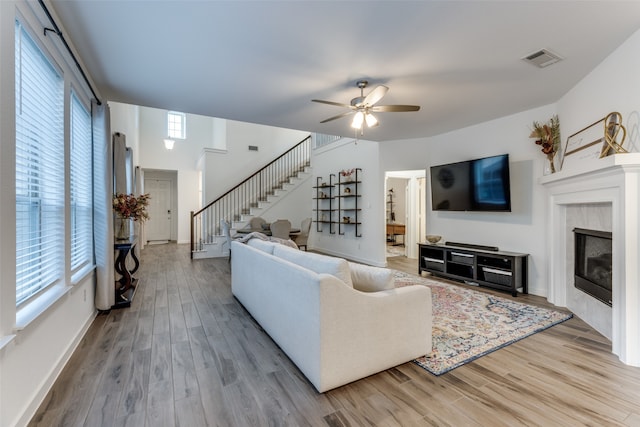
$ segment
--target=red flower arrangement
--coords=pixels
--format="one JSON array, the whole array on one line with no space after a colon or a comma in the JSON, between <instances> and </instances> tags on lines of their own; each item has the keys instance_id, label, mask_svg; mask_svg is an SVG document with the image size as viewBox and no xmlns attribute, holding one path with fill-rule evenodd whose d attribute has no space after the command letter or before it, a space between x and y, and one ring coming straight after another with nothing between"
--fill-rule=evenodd
<instances>
[{"instance_id":1,"label":"red flower arrangement","mask_svg":"<svg viewBox=\"0 0 640 427\"><path fill-rule=\"evenodd\" d=\"M353 173L354 175L355 171L355 167L354 169L350 169L342 170L340 171L340 175L341 175L346 178L350 178Z\"/></svg>"},{"instance_id":2,"label":"red flower arrangement","mask_svg":"<svg viewBox=\"0 0 640 427\"><path fill-rule=\"evenodd\" d=\"M121 218L126 219L130 218L134 220L143 222L150 218L146 208L151 195L148 194L143 194L137 197L132 194L125 194L119 193L114 195L112 203L114 212Z\"/></svg>"}]
</instances>

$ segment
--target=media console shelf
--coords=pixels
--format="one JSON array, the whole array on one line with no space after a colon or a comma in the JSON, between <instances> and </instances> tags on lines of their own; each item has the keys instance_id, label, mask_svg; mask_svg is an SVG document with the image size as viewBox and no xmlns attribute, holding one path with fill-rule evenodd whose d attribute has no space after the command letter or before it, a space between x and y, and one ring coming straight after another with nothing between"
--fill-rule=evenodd
<instances>
[{"instance_id":1,"label":"media console shelf","mask_svg":"<svg viewBox=\"0 0 640 427\"><path fill-rule=\"evenodd\" d=\"M515 297L521 287L522 294L527 294L527 266L528 254L479 249L476 245L473 249L467 247L436 244L421 244L419 246L419 274L425 271L435 275L467 283L510 292Z\"/></svg>"}]
</instances>

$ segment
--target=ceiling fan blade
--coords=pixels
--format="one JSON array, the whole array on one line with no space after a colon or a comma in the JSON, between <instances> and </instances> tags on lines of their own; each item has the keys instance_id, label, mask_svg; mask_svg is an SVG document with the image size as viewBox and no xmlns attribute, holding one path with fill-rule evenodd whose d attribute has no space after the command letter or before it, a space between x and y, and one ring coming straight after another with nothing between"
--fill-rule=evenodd
<instances>
[{"instance_id":1,"label":"ceiling fan blade","mask_svg":"<svg viewBox=\"0 0 640 427\"><path fill-rule=\"evenodd\" d=\"M338 119L355 113L355 109L354 111L349 111L326 119L320 122L320 123L324 123Z\"/></svg>"},{"instance_id":2,"label":"ceiling fan blade","mask_svg":"<svg viewBox=\"0 0 640 427\"><path fill-rule=\"evenodd\" d=\"M326 104L336 106L348 108L352 109L352 106L347 104L330 101L313 99L310 101L314 102Z\"/></svg>"},{"instance_id":3,"label":"ceiling fan blade","mask_svg":"<svg viewBox=\"0 0 640 427\"><path fill-rule=\"evenodd\" d=\"M376 103L382 99L389 89L389 88L383 85L379 85L371 91L363 100L363 104L370 106L372 106Z\"/></svg>"},{"instance_id":4,"label":"ceiling fan blade","mask_svg":"<svg viewBox=\"0 0 640 427\"><path fill-rule=\"evenodd\" d=\"M372 106L369 110L373 112L398 112L419 111L421 106L407 105L381 105L379 106Z\"/></svg>"}]
</instances>

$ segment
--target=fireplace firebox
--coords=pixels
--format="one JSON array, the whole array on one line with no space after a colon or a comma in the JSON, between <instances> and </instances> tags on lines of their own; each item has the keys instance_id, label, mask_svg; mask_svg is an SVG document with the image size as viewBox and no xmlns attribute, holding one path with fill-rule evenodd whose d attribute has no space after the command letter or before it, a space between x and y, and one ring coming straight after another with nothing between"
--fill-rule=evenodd
<instances>
[{"instance_id":1,"label":"fireplace firebox","mask_svg":"<svg viewBox=\"0 0 640 427\"><path fill-rule=\"evenodd\" d=\"M608 305L612 307L612 233L603 231L576 228L573 230L575 238L575 256L574 263L575 267L574 271L575 287Z\"/></svg>"}]
</instances>

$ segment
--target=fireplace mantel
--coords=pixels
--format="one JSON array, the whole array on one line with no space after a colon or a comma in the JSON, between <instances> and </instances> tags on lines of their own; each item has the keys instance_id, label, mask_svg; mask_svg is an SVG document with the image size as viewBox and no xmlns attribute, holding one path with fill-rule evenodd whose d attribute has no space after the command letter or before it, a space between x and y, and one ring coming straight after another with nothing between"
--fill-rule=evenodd
<instances>
[{"instance_id":1,"label":"fireplace mantel","mask_svg":"<svg viewBox=\"0 0 640 427\"><path fill-rule=\"evenodd\" d=\"M567 306L567 290L574 285L567 278L567 270L570 266L567 260L567 208L573 205L588 205L611 204L611 216L613 264L612 280L613 298L610 314L612 350L625 364L640 366L640 172L640 152L614 155L601 159L586 160L570 170L564 170L540 179L547 192L547 230L548 262L547 266L548 288L548 301L559 306ZM588 324L597 319L583 318Z\"/></svg>"}]
</instances>

